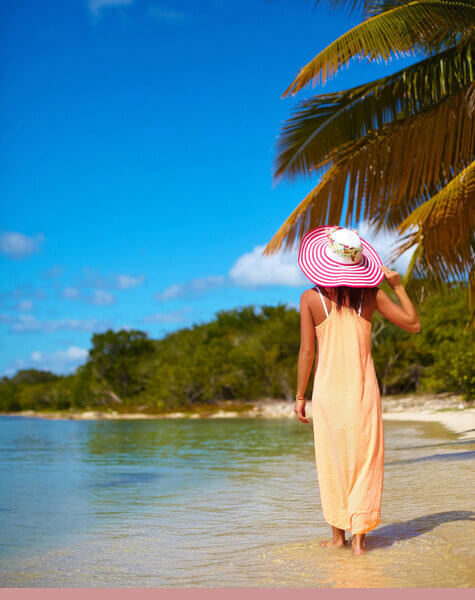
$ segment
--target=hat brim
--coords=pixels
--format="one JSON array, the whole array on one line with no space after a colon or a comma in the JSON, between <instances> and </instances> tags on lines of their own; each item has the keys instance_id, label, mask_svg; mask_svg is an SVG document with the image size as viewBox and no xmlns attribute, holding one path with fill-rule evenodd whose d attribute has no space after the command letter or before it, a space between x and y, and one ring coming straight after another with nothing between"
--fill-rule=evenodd
<instances>
[{"instance_id":1,"label":"hat brim","mask_svg":"<svg viewBox=\"0 0 475 600\"><path fill-rule=\"evenodd\" d=\"M331 287L345 286L352 287L376 287L384 278L384 274L381 268L382 262L377 253L368 242L360 238L363 250L360 262L353 264L342 264L332 259L327 251L327 233L333 226L322 226L309 231L303 238L299 248L298 261L300 268L309 280L319 285Z\"/></svg>"}]
</instances>

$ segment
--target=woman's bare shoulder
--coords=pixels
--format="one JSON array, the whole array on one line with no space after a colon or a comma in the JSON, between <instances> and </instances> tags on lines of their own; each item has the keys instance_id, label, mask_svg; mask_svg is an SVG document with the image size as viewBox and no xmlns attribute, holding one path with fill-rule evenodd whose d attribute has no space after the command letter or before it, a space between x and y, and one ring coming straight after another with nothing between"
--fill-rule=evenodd
<instances>
[{"instance_id":1,"label":"woman's bare shoulder","mask_svg":"<svg viewBox=\"0 0 475 600\"><path fill-rule=\"evenodd\" d=\"M376 303L383 301L384 301L390 297L388 295L382 288L378 287L374 289L374 299Z\"/></svg>"},{"instance_id":2,"label":"woman's bare shoulder","mask_svg":"<svg viewBox=\"0 0 475 600\"><path fill-rule=\"evenodd\" d=\"M310 288L306 290L301 294L301 301L302 303L306 303L313 297L315 293L314 288Z\"/></svg>"},{"instance_id":3,"label":"woman's bare shoulder","mask_svg":"<svg viewBox=\"0 0 475 600\"><path fill-rule=\"evenodd\" d=\"M374 301L375 309L388 319L388 311L392 311L395 307L399 308L397 303L393 302L389 294L382 289L378 287L374 296Z\"/></svg>"}]
</instances>

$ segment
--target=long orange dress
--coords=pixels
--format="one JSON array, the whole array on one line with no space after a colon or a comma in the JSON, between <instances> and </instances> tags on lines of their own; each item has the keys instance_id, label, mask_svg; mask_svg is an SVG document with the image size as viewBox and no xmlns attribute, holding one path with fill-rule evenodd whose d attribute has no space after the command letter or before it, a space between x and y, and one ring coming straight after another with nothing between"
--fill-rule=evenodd
<instances>
[{"instance_id":1,"label":"long orange dress","mask_svg":"<svg viewBox=\"0 0 475 600\"><path fill-rule=\"evenodd\" d=\"M383 487L384 459L384 435L381 406L381 397L370 348L371 323L361 317L361 305L357 311L343 306L340 313L333 303L329 314L320 290L317 286L327 317L316 329L318 349L317 365L312 398L312 416L317 473L324 519L331 525L344 530L351 530L353 534L367 533L378 526L381 521L381 502Z\"/></svg>"}]
</instances>

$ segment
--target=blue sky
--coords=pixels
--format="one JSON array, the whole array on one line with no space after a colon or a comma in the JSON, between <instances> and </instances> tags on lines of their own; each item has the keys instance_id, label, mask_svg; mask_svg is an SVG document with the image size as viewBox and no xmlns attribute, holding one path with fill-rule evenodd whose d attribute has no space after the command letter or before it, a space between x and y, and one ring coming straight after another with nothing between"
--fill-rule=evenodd
<instances>
[{"instance_id":1,"label":"blue sky","mask_svg":"<svg viewBox=\"0 0 475 600\"><path fill-rule=\"evenodd\" d=\"M303 91L294 98L280 98L296 74L316 53L356 23L358 19L303 0L65 0L0 0L1 105L0 116L0 181L2 200L0 244L1 283L0 288L0 372L12 375L18 368L35 367L66 373L85 360L93 332L131 327L146 331L153 337L212 319L216 311L246 305L287 303L297 307L300 295L310 284L298 269L295 252L263 259L261 252L266 243L316 181L272 184L276 137L295 103L306 96L352 86L401 68L403 61L378 66L356 61L323 87ZM395 238L390 233L371 240L383 255Z\"/></svg>"}]
</instances>

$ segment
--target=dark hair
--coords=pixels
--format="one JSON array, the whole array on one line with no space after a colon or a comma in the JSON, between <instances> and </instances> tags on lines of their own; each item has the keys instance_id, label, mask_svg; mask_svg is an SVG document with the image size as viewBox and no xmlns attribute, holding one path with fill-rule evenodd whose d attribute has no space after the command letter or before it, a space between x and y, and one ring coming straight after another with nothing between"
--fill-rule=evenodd
<instances>
[{"instance_id":1,"label":"dark hair","mask_svg":"<svg viewBox=\"0 0 475 600\"><path fill-rule=\"evenodd\" d=\"M345 286L339 286L335 287L328 287L329 295L331 299L335 302L337 310L340 311L342 306L346 306L347 301L349 306L350 307L357 311L360 305L360 302L364 301L368 294L372 293L373 288L368 288L366 287L360 288Z\"/></svg>"}]
</instances>

